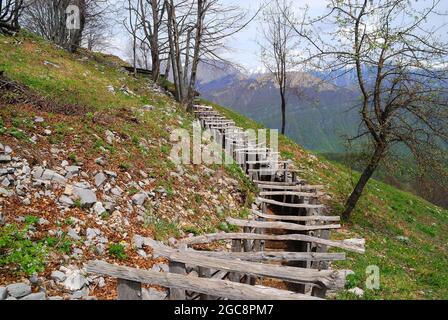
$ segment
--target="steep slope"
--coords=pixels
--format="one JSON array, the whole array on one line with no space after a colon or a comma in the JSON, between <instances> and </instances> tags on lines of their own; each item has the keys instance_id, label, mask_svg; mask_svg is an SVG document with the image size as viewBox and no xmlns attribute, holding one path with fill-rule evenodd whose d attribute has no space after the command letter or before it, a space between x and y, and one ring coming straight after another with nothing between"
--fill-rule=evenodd
<instances>
[{"instance_id":1,"label":"steep slope","mask_svg":"<svg viewBox=\"0 0 448 320\"><path fill-rule=\"evenodd\" d=\"M236 166L175 166L168 157L171 150L170 133L177 128L191 129L192 117L156 86L143 79L135 79L116 66L122 63L115 58L86 52L73 56L40 39L27 35L14 38L0 37L0 69L6 72L0 83L0 154L2 175L0 193L0 287L7 284L32 280L32 289L45 288L47 295L71 298L114 298L116 284L110 279L83 277L83 265L87 260L96 259L156 270L167 269L163 259L153 257L139 241L139 235L175 242L175 238L219 230L229 231L229 227L224 221L227 216L244 216L253 200L253 189ZM379 291L366 290L365 299L407 298L428 299L448 299L447 247L448 239L448 212L412 195L372 180L353 219L335 238L365 237L367 241L367 254L363 257L349 255L349 260L334 266L355 270L349 285L364 288L366 266L377 265L381 273L381 287ZM327 199L331 214L339 214L345 196L350 190L352 178L347 168L316 157L282 135L280 143L283 158L292 158L309 182L324 185L330 193ZM260 128L259 124L223 107L215 106L224 114L245 128ZM95 193L96 201L76 195L79 188ZM338 298L355 298L346 292ZM145 294L164 295L149 290ZM36 271L38 277L30 277Z\"/></svg>"},{"instance_id":2,"label":"steep slope","mask_svg":"<svg viewBox=\"0 0 448 320\"><path fill-rule=\"evenodd\" d=\"M251 202L252 192L244 176L233 167L196 165L192 166L176 166L169 158L173 143L169 141L171 132L179 128L191 129L192 118L157 86L149 83L147 79L136 79L117 66L123 63L116 58L88 52L72 55L43 40L26 34L12 38L0 37L0 70L4 71L0 77L0 172L1 176L0 197L0 287L19 281L37 272L37 277L31 277L34 291L45 289L48 296L67 298L114 298L116 286L111 279L84 276L84 264L87 260L99 259L158 270L167 268L163 259L153 259L150 251L143 248L138 236L147 236L162 240L186 236L190 233L215 232L229 228L224 221L227 216L239 217Z\"/></svg>"}]
</instances>

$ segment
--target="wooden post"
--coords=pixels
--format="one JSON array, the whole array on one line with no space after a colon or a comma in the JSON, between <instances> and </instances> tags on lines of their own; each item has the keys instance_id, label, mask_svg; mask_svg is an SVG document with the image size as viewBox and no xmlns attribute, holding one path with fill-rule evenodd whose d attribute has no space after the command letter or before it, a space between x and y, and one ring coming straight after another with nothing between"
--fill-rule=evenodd
<instances>
[{"instance_id":1,"label":"wooden post","mask_svg":"<svg viewBox=\"0 0 448 320\"><path fill-rule=\"evenodd\" d=\"M212 273L210 268L200 267L198 269L198 273L199 277L204 278L211 278ZM205 294L200 294L200 300L217 300L217 297L215 297Z\"/></svg>"},{"instance_id":2,"label":"wooden post","mask_svg":"<svg viewBox=\"0 0 448 320\"><path fill-rule=\"evenodd\" d=\"M185 264L172 261L170 261L169 265L169 269L170 273L174 273L184 275L186 274L186 271ZM186 300L186 295L185 290L180 289L170 288L170 295L169 299L172 300Z\"/></svg>"},{"instance_id":3,"label":"wooden post","mask_svg":"<svg viewBox=\"0 0 448 320\"><path fill-rule=\"evenodd\" d=\"M287 177L288 173L288 164L286 163L284 163L284 181L285 183L288 182L287 179L288 175Z\"/></svg>"},{"instance_id":4,"label":"wooden post","mask_svg":"<svg viewBox=\"0 0 448 320\"><path fill-rule=\"evenodd\" d=\"M242 241L238 239L234 240L232 240L232 252L241 252L242 246ZM240 282L241 277L242 276L238 273L231 272L233 273L229 273L228 277L230 281L236 282Z\"/></svg>"},{"instance_id":5,"label":"wooden post","mask_svg":"<svg viewBox=\"0 0 448 320\"><path fill-rule=\"evenodd\" d=\"M136 282L122 279L118 279L117 284L118 300L142 300L142 286L140 282Z\"/></svg>"}]
</instances>

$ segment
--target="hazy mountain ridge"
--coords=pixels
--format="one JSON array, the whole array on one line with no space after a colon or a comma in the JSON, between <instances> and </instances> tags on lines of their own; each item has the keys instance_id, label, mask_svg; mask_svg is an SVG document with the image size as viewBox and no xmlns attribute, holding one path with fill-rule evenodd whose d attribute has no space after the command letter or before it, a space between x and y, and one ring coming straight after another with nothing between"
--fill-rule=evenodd
<instances>
[{"instance_id":1,"label":"hazy mountain ridge","mask_svg":"<svg viewBox=\"0 0 448 320\"><path fill-rule=\"evenodd\" d=\"M356 133L359 118L356 111L350 110L356 100L356 95L354 91L345 87L339 87L335 84L325 82L320 78L310 73L296 72L290 72L290 86L287 111L286 132L288 136L309 149L321 152L339 152L344 151L342 136ZM223 70L220 77L215 77L211 80L209 75L213 70L207 71L207 68L203 67L200 76L198 89L205 98L222 105L225 105L271 128L280 128L279 98L278 88L271 74L245 75L238 71L227 72Z\"/></svg>"}]
</instances>

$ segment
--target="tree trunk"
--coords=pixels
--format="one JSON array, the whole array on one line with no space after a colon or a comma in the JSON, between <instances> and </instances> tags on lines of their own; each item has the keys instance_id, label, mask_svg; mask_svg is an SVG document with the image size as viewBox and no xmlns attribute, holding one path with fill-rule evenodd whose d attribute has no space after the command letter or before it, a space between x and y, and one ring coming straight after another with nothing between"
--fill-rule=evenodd
<instances>
[{"instance_id":1,"label":"tree trunk","mask_svg":"<svg viewBox=\"0 0 448 320\"><path fill-rule=\"evenodd\" d=\"M169 54L168 54L166 66L164 74L166 80L170 79L169 78L170 69L171 65L171 51L169 51Z\"/></svg>"},{"instance_id":2,"label":"tree trunk","mask_svg":"<svg viewBox=\"0 0 448 320\"><path fill-rule=\"evenodd\" d=\"M195 92L197 76L197 71L199 63L201 46L203 34L204 22L204 14L205 16L204 7L204 0L198 0L197 6L198 10L197 17L197 22L195 40L194 54L191 73L190 82L188 86L188 106L187 110L192 111L195 98Z\"/></svg>"},{"instance_id":3,"label":"tree trunk","mask_svg":"<svg viewBox=\"0 0 448 320\"><path fill-rule=\"evenodd\" d=\"M384 155L385 147L380 145L377 145L374 153L369 162L368 166L364 170L358 182L346 203L344 212L342 214L342 218L347 221L350 219L352 213L356 206L356 205L360 198L365 187L377 168Z\"/></svg>"},{"instance_id":4,"label":"tree trunk","mask_svg":"<svg viewBox=\"0 0 448 320\"><path fill-rule=\"evenodd\" d=\"M281 125L281 134L285 135L286 119L286 101L285 94L282 90L281 92L281 112L282 116Z\"/></svg>"},{"instance_id":5,"label":"tree trunk","mask_svg":"<svg viewBox=\"0 0 448 320\"><path fill-rule=\"evenodd\" d=\"M172 0L166 0L165 3L167 9L167 13L168 17L167 16L168 23L167 27L169 47L170 47L170 55L172 67L173 79L175 86L175 96L177 101L181 101L182 95L181 96L180 85L181 87L179 76L178 65L176 61L176 51L174 35L174 23L175 25L174 6Z\"/></svg>"},{"instance_id":6,"label":"tree trunk","mask_svg":"<svg viewBox=\"0 0 448 320\"><path fill-rule=\"evenodd\" d=\"M160 73L160 69L159 46L159 17L158 0L151 0L152 13L153 17L153 29L151 41L151 45L152 67L152 78L155 83L157 83L159 79Z\"/></svg>"}]
</instances>

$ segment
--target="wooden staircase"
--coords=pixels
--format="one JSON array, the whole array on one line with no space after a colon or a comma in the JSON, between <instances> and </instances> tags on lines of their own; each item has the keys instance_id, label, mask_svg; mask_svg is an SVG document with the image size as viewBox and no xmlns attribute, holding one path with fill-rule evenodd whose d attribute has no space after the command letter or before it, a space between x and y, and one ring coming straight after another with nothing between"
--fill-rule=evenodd
<instances>
[{"instance_id":1,"label":"wooden staircase","mask_svg":"<svg viewBox=\"0 0 448 320\"><path fill-rule=\"evenodd\" d=\"M241 168L260 190L249 219L228 218L227 223L240 227L243 232L208 234L182 239L176 248L172 248L150 239L145 239L145 244L153 248L153 254L167 258L170 262L170 273L161 273L113 265L98 261L91 262L87 267L90 272L118 278L118 291L119 299L141 299L141 283L157 285L170 289L169 300L212 300L221 299L244 300L311 300L325 298L327 290L339 290L345 287L346 270L330 270L330 262L345 259L345 252L327 252L332 248L364 254L364 239L330 240L330 232L341 227L339 216L327 216L325 207L319 200L324 194L322 186L309 185L299 177L300 171L295 169L291 161L281 160L278 152L264 143L258 143L247 132L209 106L195 106L194 112L203 129L208 130L214 138ZM194 249L214 242L224 242L231 243L231 251L209 251ZM262 285L264 282L274 283L276 288Z\"/></svg>"}]
</instances>

